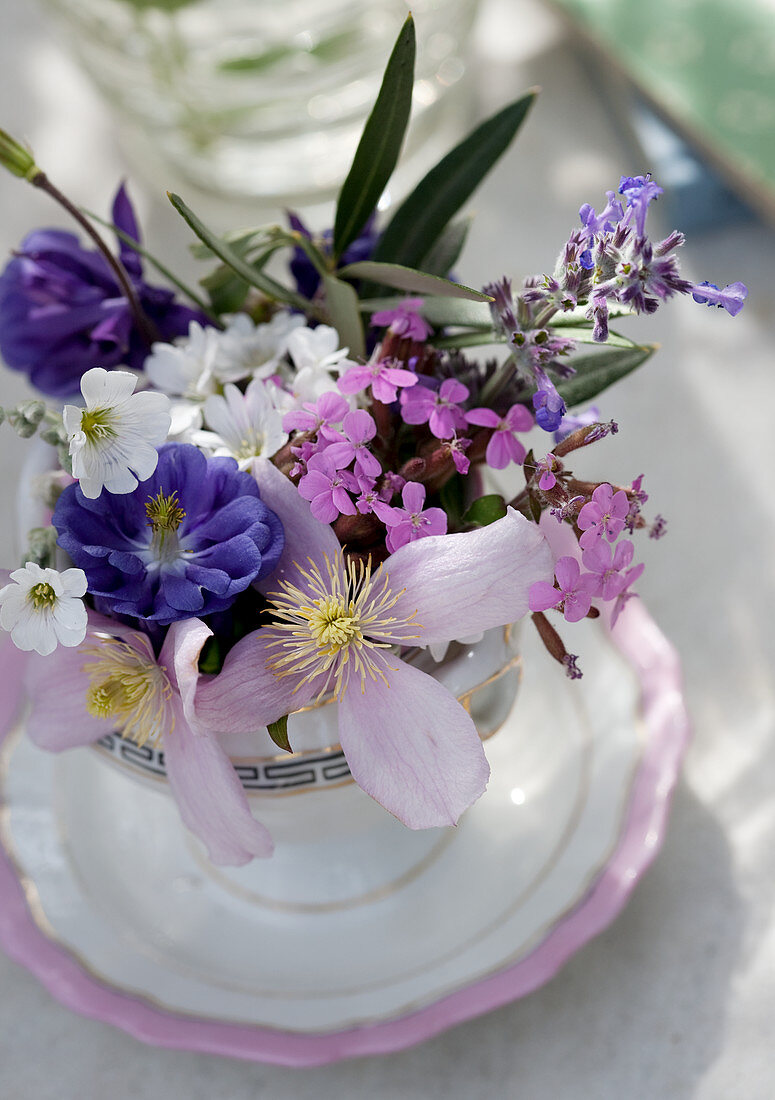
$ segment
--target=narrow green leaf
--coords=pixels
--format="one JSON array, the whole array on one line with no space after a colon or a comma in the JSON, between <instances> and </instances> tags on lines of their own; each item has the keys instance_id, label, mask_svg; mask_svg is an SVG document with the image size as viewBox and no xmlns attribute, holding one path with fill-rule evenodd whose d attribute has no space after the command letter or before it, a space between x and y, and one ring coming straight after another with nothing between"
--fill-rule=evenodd
<instances>
[{"instance_id":1,"label":"narrow green leaf","mask_svg":"<svg viewBox=\"0 0 775 1100\"><path fill-rule=\"evenodd\" d=\"M464 507L464 494L463 481L460 475L455 474L442 486L439 492L439 500L450 521L450 525L453 529L461 527Z\"/></svg>"},{"instance_id":2,"label":"narrow green leaf","mask_svg":"<svg viewBox=\"0 0 775 1100\"><path fill-rule=\"evenodd\" d=\"M478 302L488 302L492 300L488 295L469 287L436 276L399 265L369 261L360 261L341 268L337 271L338 276L350 279L364 279L405 291L454 298L460 298Z\"/></svg>"},{"instance_id":3,"label":"narrow green leaf","mask_svg":"<svg viewBox=\"0 0 775 1100\"><path fill-rule=\"evenodd\" d=\"M415 44L415 29L411 13L403 25L388 63L375 105L367 121L349 172L338 197L333 240L333 253L337 259L359 233L374 208L390 177L397 162L409 118L414 80Z\"/></svg>"},{"instance_id":4,"label":"narrow green leaf","mask_svg":"<svg viewBox=\"0 0 775 1100\"><path fill-rule=\"evenodd\" d=\"M577 373L571 378L558 383L557 389L569 408L589 401L611 385L630 373L647 360L656 349L656 345L637 346L631 348L623 349L602 350L595 354L577 356L570 360Z\"/></svg>"},{"instance_id":5,"label":"narrow green leaf","mask_svg":"<svg viewBox=\"0 0 775 1100\"><path fill-rule=\"evenodd\" d=\"M476 499L467 510L463 517L465 523L481 527L488 525L503 517L507 514L507 508L503 497L499 494L489 494Z\"/></svg>"},{"instance_id":6,"label":"narrow green leaf","mask_svg":"<svg viewBox=\"0 0 775 1100\"><path fill-rule=\"evenodd\" d=\"M217 64L217 69L222 72L242 73L247 72L255 75L286 59L295 53L299 52L289 45L279 44L269 48L260 54L245 55L237 57L224 59Z\"/></svg>"},{"instance_id":7,"label":"narrow green leaf","mask_svg":"<svg viewBox=\"0 0 775 1100\"><path fill-rule=\"evenodd\" d=\"M293 751L290 744L287 731L288 715L286 715L267 726L268 733L274 743L283 750L289 753Z\"/></svg>"},{"instance_id":8,"label":"narrow green leaf","mask_svg":"<svg viewBox=\"0 0 775 1100\"><path fill-rule=\"evenodd\" d=\"M472 216L467 216L447 225L431 248L423 259L423 267L428 273L444 277L449 277L451 270L458 260L462 251L471 225L473 220Z\"/></svg>"},{"instance_id":9,"label":"narrow green leaf","mask_svg":"<svg viewBox=\"0 0 775 1100\"><path fill-rule=\"evenodd\" d=\"M197 237L206 244L217 257L248 284L258 289L273 299L286 302L308 314L316 312L313 303L263 273L244 260L234 249L205 226L178 195L168 192L168 196L173 206L184 219Z\"/></svg>"},{"instance_id":10,"label":"narrow green leaf","mask_svg":"<svg viewBox=\"0 0 775 1100\"><path fill-rule=\"evenodd\" d=\"M537 90L532 90L483 123L428 173L398 209L383 233L374 255L374 260L398 263L413 267L420 265L450 220L471 195L514 138L537 94Z\"/></svg>"},{"instance_id":11,"label":"narrow green leaf","mask_svg":"<svg viewBox=\"0 0 775 1100\"><path fill-rule=\"evenodd\" d=\"M338 333L343 347L348 347L350 358L365 357L366 352L362 320L358 308L358 302L355 290L348 284L331 275L323 275L326 298L326 303L331 321Z\"/></svg>"},{"instance_id":12,"label":"narrow green leaf","mask_svg":"<svg viewBox=\"0 0 775 1100\"><path fill-rule=\"evenodd\" d=\"M593 340L593 326L588 321L588 326L575 325L566 327L562 326L553 326L551 330L552 334L586 344L592 344L601 349L608 348L626 348L630 349L638 346L634 341L611 331L605 343L600 343Z\"/></svg>"},{"instance_id":13,"label":"narrow green leaf","mask_svg":"<svg viewBox=\"0 0 775 1100\"><path fill-rule=\"evenodd\" d=\"M438 326L453 325L491 330L492 326L491 315L488 302L476 302L460 298L452 298L429 295L424 297L421 313L431 324ZM364 312L371 313L392 308L396 306L396 297L366 299L359 301L359 309Z\"/></svg>"},{"instance_id":14,"label":"narrow green leaf","mask_svg":"<svg viewBox=\"0 0 775 1100\"><path fill-rule=\"evenodd\" d=\"M506 343L505 338L491 329L487 330L470 330L465 332L439 337L433 339L433 346L438 349L456 349L470 347L483 347Z\"/></svg>"}]
</instances>

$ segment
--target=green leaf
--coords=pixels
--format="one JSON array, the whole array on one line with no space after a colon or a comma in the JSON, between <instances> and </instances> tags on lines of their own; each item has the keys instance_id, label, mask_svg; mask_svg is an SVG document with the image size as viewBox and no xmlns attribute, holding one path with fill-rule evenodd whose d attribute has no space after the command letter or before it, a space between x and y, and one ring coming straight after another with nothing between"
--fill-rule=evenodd
<instances>
[{"instance_id":1,"label":"green leaf","mask_svg":"<svg viewBox=\"0 0 775 1100\"><path fill-rule=\"evenodd\" d=\"M374 260L394 262L416 268L421 264L450 220L471 195L514 138L537 94L537 90L532 90L483 123L428 173L398 209L383 233L374 255Z\"/></svg>"},{"instance_id":2,"label":"green leaf","mask_svg":"<svg viewBox=\"0 0 775 1100\"><path fill-rule=\"evenodd\" d=\"M403 25L388 63L375 105L367 121L349 172L338 197L334 228L333 253L337 259L359 233L384 190L397 162L409 118L414 80L415 42L414 22L410 13Z\"/></svg>"},{"instance_id":3,"label":"green leaf","mask_svg":"<svg viewBox=\"0 0 775 1100\"><path fill-rule=\"evenodd\" d=\"M506 343L505 337L491 329L487 330L482 329L444 336L433 339L433 346L438 349L457 349L469 347L481 347Z\"/></svg>"},{"instance_id":4,"label":"green leaf","mask_svg":"<svg viewBox=\"0 0 775 1100\"><path fill-rule=\"evenodd\" d=\"M364 279L405 291L444 297L460 298L478 302L488 302L492 300L488 295L469 287L436 276L399 265L369 261L361 261L341 267L337 273L341 278Z\"/></svg>"},{"instance_id":5,"label":"green leaf","mask_svg":"<svg viewBox=\"0 0 775 1100\"><path fill-rule=\"evenodd\" d=\"M312 303L300 295L274 280L245 261L232 247L206 227L182 200L178 195L168 192L168 197L173 206L184 219L198 238L210 248L213 253L237 275L250 285L261 291L273 299L286 302L308 314L316 312Z\"/></svg>"},{"instance_id":6,"label":"green leaf","mask_svg":"<svg viewBox=\"0 0 775 1100\"><path fill-rule=\"evenodd\" d=\"M214 634L206 639L199 657L198 666L200 674L217 675L221 670L225 654L223 652L218 639Z\"/></svg>"},{"instance_id":7,"label":"green leaf","mask_svg":"<svg viewBox=\"0 0 775 1100\"><path fill-rule=\"evenodd\" d=\"M464 506L464 500L463 481L460 475L455 474L442 486L439 492L439 500L450 521L450 525L453 529L461 526Z\"/></svg>"},{"instance_id":8,"label":"green leaf","mask_svg":"<svg viewBox=\"0 0 775 1100\"><path fill-rule=\"evenodd\" d=\"M505 501L500 494L489 494L476 499L467 510L463 517L465 523L481 527L486 526L504 517L507 513Z\"/></svg>"},{"instance_id":9,"label":"green leaf","mask_svg":"<svg viewBox=\"0 0 775 1100\"><path fill-rule=\"evenodd\" d=\"M366 351L362 320L358 307L357 294L351 286L331 275L323 275L326 298L326 303L332 324L336 328L343 347L348 347L350 358L365 357Z\"/></svg>"},{"instance_id":10,"label":"green leaf","mask_svg":"<svg viewBox=\"0 0 775 1100\"><path fill-rule=\"evenodd\" d=\"M218 71L235 73L248 72L255 75L269 68L297 52L292 46L285 44L279 44L269 48L260 54L247 55L223 60L218 63L217 67Z\"/></svg>"},{"instance_id":11,"label":"green leaf","mask_svg":"<svg viewBox=\"0 0 775 1100\"><path fill-rule=\"evenodd\" d=\"M293 751L289 741L287 731L288 715L286 715L276 721L267 725L269 735L274 743L283 750L289 753Z\"/></svg>"},{"instance_id":12,"label":"green leaf","mask_svg":"<svg viewBox=\"0 0 775 1100\"><path fill-rule=\"evenodd\" d=\"M423 259L423 268L430 274L447 277L458 260L463 249L473 218L472 216L467 216L449 224L444 229L434 244Z\"/></svg>"},{"instance_id":13,"label":"green leaf","mask_svg":"<svg viewBox=\"0 0 775 1100\"><path fill-rule=\"evenodd\" d=\"M576 374L571 378L558 383L557 389L569 408L589 401L611 385L630 373L647 360L656 349L656 345L636 346L625 349L614 349L593 354L574 357L570 362L576 370Z\"/></svg>"},{"instance_id":14,"label":"green leaf","mask_svg":"<svg viewBox=\"0 0 775 1100\"><path fill-rule=\"evenodd\" d=\"M631 348L639 346L634 341L611 331L606 341L602 343L593 340L593 325L589 322L587 326L552 326L551 330L552 334L568 339L574 340L580 343L593 344L601 349L606 347L619 348Z\"/></svg>"}]
</instances>

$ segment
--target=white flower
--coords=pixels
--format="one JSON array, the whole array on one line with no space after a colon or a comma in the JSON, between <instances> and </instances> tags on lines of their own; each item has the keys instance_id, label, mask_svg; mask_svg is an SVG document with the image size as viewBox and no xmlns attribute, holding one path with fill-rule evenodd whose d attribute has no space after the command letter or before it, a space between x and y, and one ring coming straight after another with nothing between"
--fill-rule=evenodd
<instances>
[{"instance_id":1,"label":"white flower","mask_svg":"<svg viewBox=\"0 0 775 1100\"><path fill-rule=\"evenodd\" d=\"M356 364L346 358L349 348L338 348L339 337L336 329L329 326L320 325L313 329L306 327L294 329L287 338L287 349L298 372L307 368L338 372Z\"/></svg>"},{"instance_id":2,"label":"white flower","mask_svg":"<svg viewBox=\"0 0 775 1100\"><path fill-rule=\"evenodd\" d=\"M87 585L86 575L81 569L71 568L61 573L51 568L43 568L29 561L25 566L10 573L11 582L0 590L0 626L11 634L11 638L16 647L25 651L34 650L42 656L52 653L59 644L68 647L77 646L84 640L87 626L87 612L81 597L85 594Z\"/></svg>"},{"instance_id":3,"label":"white flower","mask_svg":"<svg viewBox=\"0 0 775 1100\"><path fill-rule=\"evenodd\" d=\"M247 469L256 457L271 458L289 438L282 428L282 418L273 403L264 383L257 379L249 384L244 395L235 385L226 384L223 397L211 395L205 403L204 409L206 422L211 431L192 433L192 439L197 445L210 448L215 455L227 455L237 459L241 469Z\"/></svg>"},{"instance_id":4,"label":"white flower","mask_svg":"<svg viewBox=\"0 0 775 1100\"><path fill-rule=\"evenodd\" d=\"M73 474L79 481L84 497L96 499L104 488L115 495L132 492L139 482L150 477L157 465L158 457L156 447L165 441L170 425L169 399L163 394L145 391L135 394L136 376L127 372L96 367L86 371L81 380L81 389L87 408L66 405L63 410L63 419L68 438Z\"/></svg>"},{"instance_id":5,"label":"white flower","mask_svg":"<svg viewBox=\"0 0 775 1100\"><path fill-rule=\"evenodd\" d=\"M221 383L236 382L246 378L267 378L279 369L280 363L288 348L288 341L292 332L304 325L304 319L298 315L287 312L279 312L267 323L255 324L247 314L238 314L231 318L225 330L219 334L214 373Z\"/></svg>"},{"instance_id":6,"label":"white flower","mask_svg":"<svg viewBox=\"0 0 775 1100\"><path fill-rule=\"evenodd\" d=\"M191 321L188 337L176 344L158 342L153 344L151 354L145 361L145 372L155 388L173 396L185 397L191 400L202 400L216 389L215 364L219 348L219 331L211 326L204 327L195 321Z\"/></svg>"}]
</instances>

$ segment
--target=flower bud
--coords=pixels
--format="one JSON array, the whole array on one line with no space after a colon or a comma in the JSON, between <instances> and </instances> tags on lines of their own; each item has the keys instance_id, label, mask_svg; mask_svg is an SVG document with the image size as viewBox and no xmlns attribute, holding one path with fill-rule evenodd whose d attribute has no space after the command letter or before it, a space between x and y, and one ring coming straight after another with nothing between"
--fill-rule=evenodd
<instances>
[{"instance_id":1,"label":"flower bud","mask_svg":"<svg viewBox=\"0 0 775 1100\"><path fill-rule=\"evenodd\" d=\"M21 145L5 131L0 128L0 164L16 176L32 181L40 172L30 150Z\"/></svg>"}]
</instances>

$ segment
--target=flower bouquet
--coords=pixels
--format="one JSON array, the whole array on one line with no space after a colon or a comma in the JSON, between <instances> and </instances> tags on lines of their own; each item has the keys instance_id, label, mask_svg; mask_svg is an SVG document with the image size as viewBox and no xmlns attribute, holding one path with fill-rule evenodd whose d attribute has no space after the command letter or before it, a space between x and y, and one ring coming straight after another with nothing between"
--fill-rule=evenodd
<instances>
[{"instance_id":1,"label":"flower bouquet","mask_svg":"<svg viewBox=\"0 0 775 1100\"><path fill-rule=\"evenodd\" d=\"M3 412L21 436L38 436L47 457L29 487L45 518L28 534L23 566L6 575L0 595L0 624L26 659L30 738L51 751L112 739L160 754L182 820L217 864L237 866L273 853L273 836L254 812L228 746L237 741L294 752L298 719L317 710L333 716L347 772L359 787L412 830L453 824L487 787L489 768L475 720L438 673L455 653L529 615L547 651L573 679L583 672L563 640L580 620L605 614L615 624L644 566L635 562L635 537L660 537L666 522L658 515L647 521L642 475L625 484L584 479L583 450L618 431L591 403L597 394L647 361L655 348L636 344L609 326L682 293L736 315L747 295L744 285L693 284L678 271L679 231L652 242L645 223L661 189L649 175L624 176L598 209L586 203L551 272L473 289L455 279L469 224L457 213L517 133L535 97L532 91L487 120L433 168L393 213L381 219L375 210L399 156L411 100L415 31L410 17L401 31L336 207L333 229L319 234L290 213L288 222L215 235L176 194L168 197L196 235L193 255L211 266L194 290L146 249L123 185L107 223L72 206L19 143L0 135L1 163L69 209L90 242L53 228L28 234L0 277L0 353L47 397ZM522 475L514 493L496 492L490 473L510 469ZM282 252L290 255L289 275L275 262ZM153 267L169 286L147 281Z\"/></svg>"}]
</instances>

